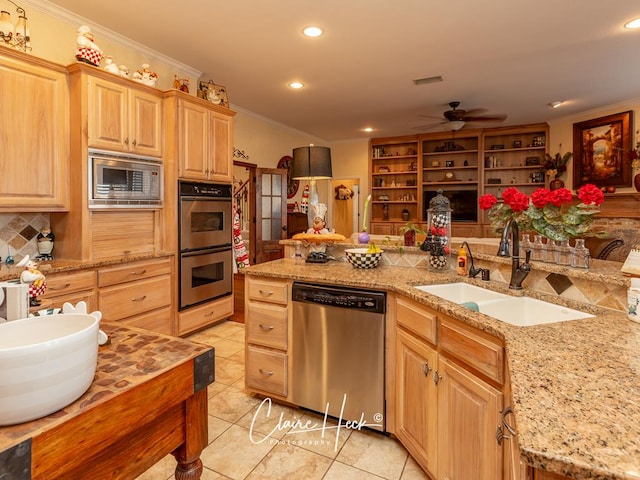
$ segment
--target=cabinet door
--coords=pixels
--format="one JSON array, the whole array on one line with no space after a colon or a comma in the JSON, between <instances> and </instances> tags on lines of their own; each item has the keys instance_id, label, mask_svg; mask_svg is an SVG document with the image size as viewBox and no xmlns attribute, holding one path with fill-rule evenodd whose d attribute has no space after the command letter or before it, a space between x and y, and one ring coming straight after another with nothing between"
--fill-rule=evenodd
<instances>
[{"instance_id":1,"label":"cabinet door","mask_svg":"<svg viewBox=\"0 0 640 480\"><path fill-rule=\"evenodd\" d=\"M130 136L131 138L130 149L134 153L159 157L162 156L162 103L161 98L146 92L130 89L130 105L129 109L130 115Z\"/></svg>"},{"instance_id":2,"label":"cabinet door","mask_svg":"<svg viewBox=\"0 0 640 480\"><path fill-rule=\"evenodd\" d=\"M440 379L438 383L438 469L437 479L459 479L498 480L502 478L503 470L502 447L496 443L496 430L500 424L500 412L502 408L502 393L493 387L477 378L454 363L440 356L436 375Z\"/></svg>"},{"instance_id":3,"label":"cabinet door","mask_svg":"<svg viewBox=\"0 0 640 480\"><path fill-rule=\"evenodd\" d=\"M129 140L127 120L128 96L128 91L126 87L97 78L88 77L88 143L90 147L94 147L127 152Z\"/></svg>"},{"instance_id":4,"label":"cabinet door","mask_svg":"<svg viewBox=\"0 0 640 480\"><path fill-rule=\"evenodd\" d=\"M91 212L91 260L98 260L129 255L152 253L159 250L158 211L111 211Z\"/></svg>"},{"instance_id":5,"label":"cabinet door","mask_svg":"<svg viewBox=\"0 0 640 480\"><path fill-rule=\"evenodd\" d=\"M179 177L200 180L206 180L208 173L208 110L204 107L180 100L179 103L179 126L178 130L179 140Z\"/></svg>"},{"instance_id":6,"label":"cabinet door","mask_svg":"<svg viewBox=\"0 0 640 480\"><path fill-rule=\"evenodd\" d=\"M0 55L0 154L0 208L4 211L61 211L69 208L68 168L69 154L69 110L67 76L64 72L25 62L6 56Z\"/></svg>"},{"instance_id":7,"label":"cabinet door","mask_svg":"<svg viewBox=\"0 0 640 480\"><path fill-rule=\"evenodd\" d=\"M431 375L436 368L437 354L431 347L404 331L399 329L397 333L396 348L396 433L399 439L420 465L433 474L436 472L436 426L437 391Z\"/></svg>"},{"instance_id":8,"label":"cabinet door","mask_svg":"<svg viewBox=\"0 0 640 480\"><path fill-rule=\"evenodd\" d=\"M210 112L209 149L209 180L231 182L232 180L232 119L216 112Z\"/></svg>"}]
</instances>

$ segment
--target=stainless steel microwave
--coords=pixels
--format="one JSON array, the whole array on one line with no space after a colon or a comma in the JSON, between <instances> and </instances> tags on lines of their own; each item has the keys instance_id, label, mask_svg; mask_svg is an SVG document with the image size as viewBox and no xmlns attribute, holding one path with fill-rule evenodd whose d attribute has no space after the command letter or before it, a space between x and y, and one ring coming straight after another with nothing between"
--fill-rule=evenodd
<instances>
[{"instance_id":1,"label":"stainless steel microwave","mask_svg":"<svg viewBox=\"0 0 640 480\"><path fill-rule=\"evenodd\" d=\"M127 207L131 208L158 207L162 205L162 189L163 166L158 159L136 155L126 155L112 152L89 150L89 208L98 208Z\"/></svg>"}]
</instances>

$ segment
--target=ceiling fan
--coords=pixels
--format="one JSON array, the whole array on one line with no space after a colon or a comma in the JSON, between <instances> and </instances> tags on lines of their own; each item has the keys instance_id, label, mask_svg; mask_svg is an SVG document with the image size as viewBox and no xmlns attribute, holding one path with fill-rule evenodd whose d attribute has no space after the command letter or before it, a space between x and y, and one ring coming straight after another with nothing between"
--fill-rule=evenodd
<instances>
[{"instance_id":1,"label":"ceiling fan","mask_svg":"<svg viewBox=\"0 0 640 480\"><path fill-rule=\"evenodd\" d=\"M420 130L432 128L438 125L443 125L447 130L456 131L464 127L467 123L486 122L502 122L507 118L507 114L485 115L481 115L487 109L480 108L469 110L457 109L461 102L453 101L448 104L452 109L443 112L443 118L423 115L426 117L437 118L441 120L432 124L412 127Z\"/></svg>"}]
</instances>

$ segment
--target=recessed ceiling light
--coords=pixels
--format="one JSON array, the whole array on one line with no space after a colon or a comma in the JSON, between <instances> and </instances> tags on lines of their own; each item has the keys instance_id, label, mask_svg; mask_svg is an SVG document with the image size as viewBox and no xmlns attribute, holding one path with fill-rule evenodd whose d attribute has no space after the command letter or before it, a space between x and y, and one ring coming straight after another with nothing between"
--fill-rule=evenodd
<instances>
[{"instance_id":1,"label":"recessed ceiling light","mask_svg":"<svg viewBox=\"0 0 640 480\"><path fill-rule=\"evenodd\" d=\"M635 29L640 28L640 18L637 18L625 23L624 27L628 29Z\"/></svg>"},{"instance_id":2,"label":"recessed ceiling light","mask_svg":"<svg viewBox=\"0 0 640 480\"><path fill-rule=\"evenodd\" d=\"M362 129L364 130L362 131L369 133L373 131L373 128L371 127L367 127Z\"/></svg>"},{"instance_id":3,"label":"recessed ceiling light","mask_svg":"<svg viewBox=\"0 0 640 480\"><path fill-rule=\"evenodd\" d=\"M295 81L290 83L289 82L289 87L293 88L294 89L300 89L304 87L304 84L301 82Z\"/></svg>"},{"instance_id":4,"label":"recessed ceiling light","mask_svg":"<svg viewBox=\"0 0 640 480\"><path fill-rule=\"evenodd\" d=\"M322 35L324 31L320 28L315 26L310 26L305 28L304 27L303 34L309 37L318 37Z\"/></svg>"},{"instance_id":5,"label":"recessed ceiling light","mask_svg":"<svg viewBox=\"0 0 640 480\"><path fill-rule=\"evenodd\" d=\"M563 102L561 101L554 101L547 104L552 108L557 108L563 104Z\"/></svg>"}]
</instances>

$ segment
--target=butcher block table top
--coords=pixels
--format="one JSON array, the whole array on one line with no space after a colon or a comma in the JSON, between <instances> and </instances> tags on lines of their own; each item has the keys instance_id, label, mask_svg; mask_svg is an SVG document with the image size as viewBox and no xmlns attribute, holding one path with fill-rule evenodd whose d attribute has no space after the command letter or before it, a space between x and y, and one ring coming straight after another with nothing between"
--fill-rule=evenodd
<instances>
[{"instance_id":1,"label":"butcher block table top","mask_svg":"<svg viewBox=\"0 0 640 480\"><path fill-rule=\"evenodd\" d=\"M199 479L202 471L200 453L207 444L207 387L214 379L214 351L211 347L141 329L103 322L100 327L110 336L110 343L99 348L96 376L89 389L74 403L46 417L14 426L0 427L0 476L3 480L56 479L128 479L136 477L169 453L173 453L177 461L175 479Z\"/></svg>"}]
</instances>

